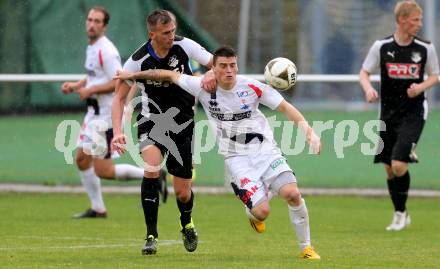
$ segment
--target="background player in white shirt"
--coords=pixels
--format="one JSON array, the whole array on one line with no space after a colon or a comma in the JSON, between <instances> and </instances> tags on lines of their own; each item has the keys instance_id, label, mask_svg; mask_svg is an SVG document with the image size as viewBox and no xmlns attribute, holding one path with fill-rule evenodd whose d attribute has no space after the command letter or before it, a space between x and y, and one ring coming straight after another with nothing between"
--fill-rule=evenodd
<instances>
[{"instance_id":1,"label":"background player in white shirt","mask_svg":"<svg viewBox=\"0 0 440 269\"><path fill-rule=\"evenodd\" d=\"M231 177L231 184L235 193L243 202L252 227L258 232L264 232L265 228L264 220L268 217L270 210L269 206L270 192L279 194L287 203L291 222L295 229L301 251L300 257L307 259L320 259L319 255L315 252L311 244L308 212L297 186L295 176L275 142L268 121L258 108L260 103L284 113L288 119L297 124L306 133L308 141L314 153L319 153L321 148L320 140L306 121L302 114L282 97L278 92L269 86L244 76L237 76L237 58L234 50L226 45L214 51L213 68L217 84L217 90L213 93L209 93L201 88L201 78L187 75L167 70L150 70L134 73L118 72L117 79L146 79L158 81L171 81L198 98L204 109L215 132L220 151L225 157L225 166ZM112 146L122 153L124 149L124 140L121 136L119 140L114 140Z\"/></svg>"},{"instance_id":2,"label":"background player in white shirt","mask_svg":"<svg viewBox=\"0 0 440 269\"><path fill-rule=\"evenodd\" d=\"M373 162L377 163L384 163L389 193L394 207L394 212L391 224L385 228L389 231L400 231L410 224L410 219L406 206L410 184L410 175L408 169L408 163L414 163L418 161L415 149L423 129L428 111L425 91L438 83L439 68L437 55L433 44L416 36L422 26L422 8L414 1L399 1L395 7L396 30L393 35L381 40L376 41L370 50L362 66L360 73L360 82L367 102L372 102L377 100L379 96L377 91L373 88L368 75L379 67L381 76L380 107L380 118L385 124L386 130L380 132L380 138L383 143ZM428 76L424 79L425 71Z\"/></svg>"},{"instance_id":3,"label":"background player in white shirt","mask_svg":"<svg viewBox=\"0 0 440 269\"><path fill-rule=\"evenodd\" d=\"M132 165L124 164L113 165L109 145L113 135L111 113L111 106L114 93L115 83L112 79L117 70L121 69L121 62L118 50L109 39L104 35L110 18L106 9L98 5L90 9L86 21L86 28L89 44L87 48L85 66L88 75L82 80L75 82L66 82L62 84L62 92L66 94L77 93L81 100L86 100L88 107L77 144L76 163L79 170L81 181L91 201L91 208L82 213L73 215L77 218L85 218L106 217L107 213L102 196L100 178L111 179L141 179L143 175L143 169Z\"/></svg>"}]
</instances>

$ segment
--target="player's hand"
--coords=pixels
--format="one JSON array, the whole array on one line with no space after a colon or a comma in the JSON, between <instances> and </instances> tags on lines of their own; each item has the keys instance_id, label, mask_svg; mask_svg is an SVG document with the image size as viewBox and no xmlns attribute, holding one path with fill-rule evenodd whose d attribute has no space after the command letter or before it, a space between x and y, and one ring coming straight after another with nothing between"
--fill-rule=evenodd
<instances>
[{"instance_id":1,"label":"player's hand","mask_svg":"<svg viewBox=\"0 0 440 269\"><path fill-rule=\"evenodd\" d=\"M307 143L308 143L313 154L318 154L318 156L321 152L322 147L320 137L316 135L312 129L310 127L309 130L307 134Z\"/></svg>"},{"instance_id":2,"label":"player's hand","mask_svg":"<svg viewBox=\"0 0 440 269\"><path fill-rule=\"evenodd\" d=\"M419 95L423 92L423 88L419 86L421 85L413 82L407 90L407 93L409 98L413 98Z\"/></svg>"},{"instance_id":3,"label":"player's hand","mask_svg":"<svg viewBox=\"0 0 440 269\"><path fill-rule=\"evenodd\" d=\"M215 93L217 84L214 73L212 70L209 70L209 71L205 73L202 79L201 84L200 86L206 91L210 93Z\"/></svg>"},{"instance_id":4,"label":"player's hand","mask_svg":"<svg viewBox=\"0 0 440 269\"><path fill-rule=\"evenodd\" d=\"M371 103L376 101L378 99L378 95L377 91L373 88L369 89L365 92L365 97L367 102Z\"/></svg>"},{"instance_id":5,"label":"player's hand","mask_svg":"<svg viewBox=\"0 0 440 269\"><path fill-rule=\"evenodd\" d=\"M133 77L132 73L121 71L123 70L118 70L116 73L116 74L113 79L126 80L132 80L133 78Z\"/></svg>"},{"instance_id":6,"label":"player's hand","mask_svg":"<svg viewBox=\"0 0 440 269\"><path fill-rule=\"evenodd\" d=\"M111 144L111 151L114 152L116 151L117 153L122 155L125 151L126 140L126 136L123 134L119 134L113 137Z\"/></svg>"},{"instance_id":7,"label":"player's hand","mask_svg":"<svg viewBox=\"0 0 440 269\"><path fill-rule=\"evenodd\" d=\"M86 88L83 87L79 89L78 90L77 92L81 100L85 100L91 96L92 95L92 91Z\"/></svg>"},{"instance_id":8,"label":"player's hand","mask_svg":"<svg viewBox=\"0 0 440 269\"><path fill-rule=\"evenodd\" d=\"M63 83L61 87L61 91L65 94L68 94L72 93L75 89L75 83L73 82L67 82Z\"/></svg>"}]
</instances>

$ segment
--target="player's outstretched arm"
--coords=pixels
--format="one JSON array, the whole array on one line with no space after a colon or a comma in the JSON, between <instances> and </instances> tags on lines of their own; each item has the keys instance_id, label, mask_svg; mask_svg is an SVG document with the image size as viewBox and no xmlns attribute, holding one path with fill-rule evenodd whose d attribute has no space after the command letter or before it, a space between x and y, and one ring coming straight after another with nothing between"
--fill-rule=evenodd
<instances>
[{"instance_id":1,"label":"player's outstretched arm","mask_svg":"<svg viewBox=\"0 0 440 269\"><path fill-rule=\"evenodd\" d=\"M174 71L159 69L149 69L151 70L147 70L139 72L132 73L120 71L119 70L114 78L116 79L125 80L129 80L144 79L156 81L170 81L176 84L177 84L180 77L180 73Z\"/></svg>"},{"instance_id":2,"label":"player's outstretched arm","mask_svg":"<svg viewBox=\"0 0 440 269\"><path fill-rule=\"evenodd\" d=\"M321 144L320 139L315 133L306 120L300 111L298 110L292 105L285 100L283 100L278 107L278 111L282 113L291 121L298 125L301 130L306 134L307 141L310 146L314 154L319 154L321 150Z\"/></svg>"},{"instance_id":3,"label":"player's outstretched arm","mask_svg":"<svg viewBox=\"0 0 440 269\"><path fill-rule=\"evenodd\" d=\"M370 75L366 70L362 69L361 68L359 75L360 80L360 84L364 92L365 96L367 102L373 102L377 100L378 98L378 94L377 92L372 85L370 81L369 75Z\"/></svg>"}]
</instances>

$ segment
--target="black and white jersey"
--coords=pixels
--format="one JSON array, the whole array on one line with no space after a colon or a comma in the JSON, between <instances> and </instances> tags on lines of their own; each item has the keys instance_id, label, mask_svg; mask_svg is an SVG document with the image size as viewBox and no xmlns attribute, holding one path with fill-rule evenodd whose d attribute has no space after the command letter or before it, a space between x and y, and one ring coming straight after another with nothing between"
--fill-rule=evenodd
<instances>
[{"instance_id":1,"label":"black and white jersey","mask_svg":"<svg viewBox=\"0 0 440 269\"><path fill-rule=\"evenodd\" d=\"M188 38L176 36L172 47L166 57L160 59L155 53L150 40L149 40L133 53L133 54L125 63L123 69L129 72L137 72L152 69L162 69L176 71L185 74L192 75L192 71L190 65L190 59L194 59L203 65L207 65L211 59L212 55L196 42ZM150 112L156 114L166 112L169 108L174 107L178 108L180 112L175 119L179 124L193 118L194 114L193 108L195 100L193 96L183 90L177 85L170 82L157 82L150 80L141 79L136 82L141 87L143 96L148 97L148 103L143 102L141 115L147 116Z\"/></svg>"},{"instance_id":2,"label":"black and white jersey","mask_svg":"<svg viewBox=\"0 0 440 269\"><path fill-rule=\"evenodd\" d=\"M412 83L419 83L423 82L425 74L430 75L439 74L439 66L436 51L433 44L416 37L411 44L404 46L399 46L392 35L384 39L376 41L370 49L368 54L362 66L365 71L371 73L380 67L381 83L381 89L380 93L381 101L381 119L387 119L400 112L405 112L409 111L417 113L423 113L426 118L427 109L427 105L424 94L410 99L407 94L407 90Z\"/></svg>"}]
</instances>

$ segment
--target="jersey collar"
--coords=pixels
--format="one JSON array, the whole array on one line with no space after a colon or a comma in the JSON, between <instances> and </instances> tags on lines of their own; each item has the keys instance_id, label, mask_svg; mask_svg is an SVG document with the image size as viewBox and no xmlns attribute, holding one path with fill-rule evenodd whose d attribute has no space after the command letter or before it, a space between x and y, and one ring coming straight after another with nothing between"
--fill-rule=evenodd
<instances>
[{"instance_id":1,"label":"jersey collar","mask_svg":"<svg viewBox=\"0 0 440 269\"><path fill-rule=\"evenodd\" d=\"M158 57L154 50L154 49L151 44L151 40L150 39L147 43L147 49L149 54L155 59L160 62L161 60L162 59Z\"/></svg>"}]
</instances>

